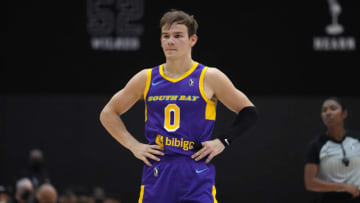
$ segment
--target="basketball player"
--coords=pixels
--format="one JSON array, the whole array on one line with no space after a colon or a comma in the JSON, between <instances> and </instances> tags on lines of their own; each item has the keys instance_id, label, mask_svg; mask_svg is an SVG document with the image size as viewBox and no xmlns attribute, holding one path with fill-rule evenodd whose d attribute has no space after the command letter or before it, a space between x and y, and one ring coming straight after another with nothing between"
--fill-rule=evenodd
<instances>
[{"instance_id":1,"label":"basketball player","mask_svg":"<svg viewBox=\"0 0 360 203\"><path fill-rule=\"evenodd\" d=\"M112 136L121 144L132 152L136 158L142 160L145 164L143 171L142 183L139 202L148 203L161 203L194 202L209 203L217 202L215 195L215 170L210 161L232 143L235 138L243 134L256 123L257 113L253 103L242 92L235 88L226 75L216 68L210 68L193 60L191 52L198 39L196 33L198 25L195 19L183 11L171 10L163 15L160 22L161 30L161 45L166 59L165 63L150 69L144 69L131 78L125 87L113 96L101 113L100 118L103 125ZM145 135L149 144L140 143L127 130L120 117L140 99L145 99ZM221 135L217 135L212 140L212 133L215 121L217 100L221 101L225 106L238 115L232 126L225 130Z\"/></svg>"}]
</instances>

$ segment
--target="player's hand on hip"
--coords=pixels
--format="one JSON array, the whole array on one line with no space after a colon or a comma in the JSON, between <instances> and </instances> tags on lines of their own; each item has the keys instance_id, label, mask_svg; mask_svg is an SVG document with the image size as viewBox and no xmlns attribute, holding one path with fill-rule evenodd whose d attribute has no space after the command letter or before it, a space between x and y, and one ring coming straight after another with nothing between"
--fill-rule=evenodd
<instances>
[{"instance_id":1,"label":"player's hand on hip","mask_svg":"<svg viewBox=\"0 0 360 203\"><path fill-rule=\"evenodd\" d=\"M346 185L349 187L346 187L345 191L351 194L353 198L359 197L360 193L360 191L358 187L359 186L353 185Z\"/></svg>"},{"instance_id":2,"label":"player's hand on hip","mask_svg":"<svg viewBox=\"0 0 360 203\"><path fill-rule=\"evenodd\" d=\"M135 157L141 160L148 166L152 166L153 165L149 162L148 158L156 161L160 161L160 158L159 158L155 155L164 156L164 152L161 152L164 150L163 147L162 147L158 145L151 145L140 143L133 149L135 150L132 151Z\"/></svg>"},{"instance_id":3,"label":"player's hand on hip","mask_svg":"<svg viewBox=\"0 0 360 203\"><path fill-rule=\"evenodd\" d=\"M360 191L359 186L355 185L353 185L354 189L354 192L352 194L353 198L356 198L360 196Z\"/></svg>"},{"instance_id":4,"label":"player's hand on hip","mask_svg":"<svg viewBox=\"0 0 360 203\"><path fill-rule=\"evenodd\" d=\"M191 156L196 161L198 161L202 159L207 156L208 156L205 162L206 164L210 162L213 158L222 152L225 148L225 147L218 138L213 140L207 141L201 143L202 147L201 149Z\"/></svg>"}]
</instances>

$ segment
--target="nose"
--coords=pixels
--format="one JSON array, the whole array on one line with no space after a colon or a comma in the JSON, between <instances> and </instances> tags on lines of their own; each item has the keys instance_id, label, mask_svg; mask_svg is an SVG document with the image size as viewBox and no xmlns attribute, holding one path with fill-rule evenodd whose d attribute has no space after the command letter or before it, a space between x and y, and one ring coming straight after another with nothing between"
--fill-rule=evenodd
<instances>
[{"instance_id":1,"label":"nose","mask_svg":"<svg viewBox=\"0 0 360 203\"><path fill-rule=\"evenodd\" d=\"M327 111L324 113L326 117L328 117L333 113L331 111Z\"/></svg>"},{"instance_id":2,"label":"nose","mask_svg":"<svg viewBox=\"0 0 360 203\"><path fill-rule=\"evenodd\" d=\"M169 45L173 45L174 43L174 38L173 37L169 37L168 41L167 39L167 44Z\"/></svg>"}]
</instances>

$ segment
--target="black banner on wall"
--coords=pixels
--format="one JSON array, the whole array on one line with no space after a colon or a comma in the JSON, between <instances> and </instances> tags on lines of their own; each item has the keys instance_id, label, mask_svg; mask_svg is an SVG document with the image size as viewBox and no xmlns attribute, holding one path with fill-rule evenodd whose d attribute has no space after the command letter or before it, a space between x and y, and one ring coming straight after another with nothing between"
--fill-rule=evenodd
<instances>
[{"instance_id":1,"label":"black banner on wall","mask_svg":"<svg viewBox=\"0 0 360 203\"><path fill-rule=\"evenodd\" d=\"M327 25L322 27L324 28L322 35L315 36L313 40L313 47L315 51L357 51L357 40L355 36L355 24L352 24L345 21L344 15L352 16L351 14L347 14L347 12L351 13L351 9L347 10L347 8L343 9L342 2L337 0L327 0L329 13L328 17L329 21Z\"/></svg>"},{"instance_id":2,"label":"black banner on wall","mask_svg":"<svg viewBox=\"0 0 360 203\"><path fill-rule=\"evenodd\" d=\"M144 28L143 22L139 21L144 17L144 4L143 0L87 0L88 31L90 38L90 42L92 50L100 50L133 51L140 50L141 42L140 36L143 34Z\"/></svg>"},{"instance_id":3,"label":"black banner on wall","mask_svg":"<svg viewBox=\"0 0 360 203\"><path fill-rule=\"evenodd\" d=\"M209 66L217 67L227 74L237 87L248 94L257 95L317 95L321 94L358 95L356 68L360 66L359 55L359 28L358 23L360 6L355 1L323 0L309 3L282 1L271 2L263 0L238 3L223 2L209 3L188 0L177 2L161 0L157 1L131 0L89 0L68 2L62 1L10 1L8 7L8 24L6 50L4 65L1 69L0 93L114 93L126 84L130 77L142 69L147 68L163 63L164 59L159 41L160 35L159 20L164 12L173 8L182 9L195 16L199 23L198 35L199 39L193 51L194 59ZM344 82L331 82L336 79Z\"/></svg>"}]
</instances>

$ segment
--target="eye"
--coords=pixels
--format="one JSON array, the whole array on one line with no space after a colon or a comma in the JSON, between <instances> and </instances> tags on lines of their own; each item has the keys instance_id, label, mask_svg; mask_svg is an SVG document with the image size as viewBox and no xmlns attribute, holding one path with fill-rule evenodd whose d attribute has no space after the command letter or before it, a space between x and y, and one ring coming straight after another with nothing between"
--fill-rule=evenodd
<instances>
[{"instance_id":1,"label":"eye","mask_svg":"<svg viewBox=\"0 0 360 203\"><path fill-rule=\"evenodd\" d=\"M327 108L322 108L322 113L325 113L327 110Z\"/></svg>"},{"instance_id":2,"label":"eye","mask_svg":"<svg viewBox=\"0 0 360 203\"><path fill-rule=\"evenodd\" d=\"M338 107L333 105L333 106L330 107L331 110L334 111L338 109Z\"/></svg>"}]
</instances>

